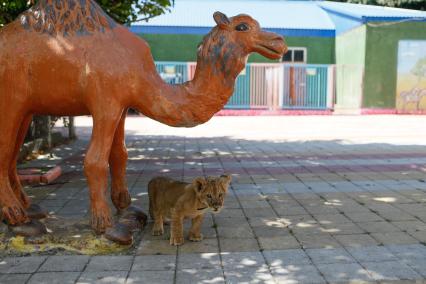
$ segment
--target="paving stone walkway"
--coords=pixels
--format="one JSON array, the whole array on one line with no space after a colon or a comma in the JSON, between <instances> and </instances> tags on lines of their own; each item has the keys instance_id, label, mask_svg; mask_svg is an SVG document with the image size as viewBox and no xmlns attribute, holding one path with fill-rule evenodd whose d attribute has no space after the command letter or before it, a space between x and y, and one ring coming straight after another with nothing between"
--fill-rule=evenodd
<instances>
[{"instance_id":1,"label":"paving stone walkway","mask_svg":"<svg viewBox=\"0 0 426 284\"><path fill-rule=\"evenodd\" d=\"M0 283L278 283L344 283L402 281L419 283L426 280L426 130L426 116L366 116L360 117L217 117L199 128L178 130L165 127L145 118L129 118L127 146L129 151L128 180L134 203L148 210L147 183L153 176L163 175L188 181L197 176L229 173L233 175L232 186L225 203L226 208L216 215L208 215L201 227L205 240L198 243L188 242L177 248L169 245L166 237L154 237L150 235L151 223L145 229L142 239L128 255L102 256L64 255L5 257L0 261ZM79 218L87 218L89 204L87 188L82 170L82 157L89 138L90 120L81 117L77 122L80 140L55 150L54 158L42 158L30 164L37 165L60 163L65 172L57 184L27 189L34 201L54 214Z\"/></svg>"}]
</instances>

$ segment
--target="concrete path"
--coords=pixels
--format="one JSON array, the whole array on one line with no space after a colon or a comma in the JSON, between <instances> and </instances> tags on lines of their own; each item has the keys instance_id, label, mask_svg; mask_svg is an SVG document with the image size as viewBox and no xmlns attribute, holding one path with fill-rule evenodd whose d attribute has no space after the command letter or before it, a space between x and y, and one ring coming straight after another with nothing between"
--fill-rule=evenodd
<instances>
[{"instance_id":1,"label":"concrete path","mask_svg":"<svg viewBox=\"0 0 426 284\"><path fill-rule=\"evenodd\" d=\"M225 209L217 215L210 215L205 219L202 231L206 239L199 243L187 242L179 248L171 247L165 237L152 237L150 233L151 223L145 230L141 241L128 255L100 256L67 255L7 257L0 262L0 283L267 283L343 283L403 281L410 282L426 282L426 116L310 116L289 117L216 117L204 125L191 129L177 129L164 126L146 118L130 117L126 124L129 155L128 180L134 203L147 209L146 185L153 176L164 175L189 181L194 177L204 175L217 175L225 172L233 174L232 187L227 197ZM87 218L88 194L82 170L82 157L90 135L91 119L83 117L76 120L80 140L56 150L54 156L33 161L32 166L60 163L65 171L60 184L27 189L34 201L58 215Z\"/></svg>"}]
</instances>

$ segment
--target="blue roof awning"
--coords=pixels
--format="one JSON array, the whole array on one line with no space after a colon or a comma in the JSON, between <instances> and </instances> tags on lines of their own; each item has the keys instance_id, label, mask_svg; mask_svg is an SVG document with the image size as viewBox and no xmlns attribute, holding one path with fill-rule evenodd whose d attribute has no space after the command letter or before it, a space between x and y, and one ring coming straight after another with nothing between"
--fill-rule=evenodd
<instances>
[{"instance_id":1,"label":"blue roof awning","mask_svg":"<svg viewBox=\"0 0 426 284\"><path fill-rule=\"evenodd\" d=\"M345 3L325 1L322 1L317 4L327 12L334 23L336 32L337 35L356 27L369 22L387 22L410 21L426 21L426 12L422 11L405 9L386 7L380 6Z\"/></svg>"},{"instance_id":2,"label":"blue roof awning","mask_svg":"<svg viewBox=\"0 0 426 284\"><path fill-rule=\"evenodd\" d=\"M403 20L426 21L426 12L413 10L392 8L357 4L341 3L325 1L296 1L258 0L205 0L201 1L189 0L178 0L170 12L154 18L147 22L139 22L132 25L130 30L136 33L185 34L205 34L215 25L212 16L215 11L221 11L230 17L239 14L248 14L258 21L263 28L279 33L285 36L308 36L331 37L371 21L398 21Z\"/></svg>"}]
</instances>

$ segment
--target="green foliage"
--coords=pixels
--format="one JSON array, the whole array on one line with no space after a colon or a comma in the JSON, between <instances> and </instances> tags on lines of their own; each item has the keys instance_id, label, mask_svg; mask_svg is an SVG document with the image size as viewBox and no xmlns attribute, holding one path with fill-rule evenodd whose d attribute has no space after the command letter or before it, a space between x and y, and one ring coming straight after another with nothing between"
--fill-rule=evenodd
<instances>
[{"instance_id":1,"label":"green foliage","mask_svg":"<svg viewBox=\"0 0 426 284\"><path fill-rule=\"evenodd\" d=\"M29 8L29 4L27 0L17 0L13 1L5 0L0 0L0 26L4 25L12 21L23 11Z\"/></svg>"},{"instance_id":2,"label":"green foliage","mask_svg":"<svg viewBox=\"0 0 426 284\"><path fill-rule=\"evenodd\" d=\"M426 77L426 57L422 57L424 58L419 59L416 63L414 67L412 68L411 73L419 78L419 80L424 77Z\"/></svg>"},{"instance_id":3,"label":"green foliage","mask_svg":"<svg viewBox=\"0 0 426 284\"><path fill-rule=\"evenodd\" d=\"M331 0L329 1L340 2L356 3L363 4L374 5L385 6L410 9L422 10L426 10L426 0Z\"/></svg>"},{"instance_id":4,"label":"green foliage","mask_svg":"<svg viewBox=\"0 0 426 284\"><path fill-rule=\"evenodd\" d=\"M149 20L149 19L167 12L174 3L174 0L95 0L113 19L122 24L129 24L133 22L144 20ZM14 20L18 15L32 6L32 1L28 0L0 0L0 27Z\"/></svg>"},{"instance_id":5,"label":"green foliage","mask_svg":"<svg viewBox=\"0 0 426 284\"><path fill-rule=\"evenodd\" d=\"M115 0L96 0L101 7L113 18L118 22L124 24L129 24L137 21L146 20L146 21L153 17L158 16L168 11L170 7L174 4L174 0L142 0L144 1L136 0L123 0L119 1Z\"/></svg>"}]
</instances>

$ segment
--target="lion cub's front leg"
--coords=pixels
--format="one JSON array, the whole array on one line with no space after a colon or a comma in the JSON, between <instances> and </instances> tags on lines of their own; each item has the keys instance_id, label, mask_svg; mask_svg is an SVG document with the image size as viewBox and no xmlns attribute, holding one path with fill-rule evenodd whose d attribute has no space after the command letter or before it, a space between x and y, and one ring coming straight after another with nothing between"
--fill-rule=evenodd
<instances>
[{"instance_id":1,"label":"lion cub's front leg","mask_svg":"<svg viewBox=\"0 0 426 284\"><path fill-rule=\"evenodd\" d=\"M170 246L171 245L178 246L183 244L184 243L183 232L183 222L184 216L175 210L172 209L171 228Z\"/></svg>"},{"instance_id":2,"label":"lion cub's front leg","mask_svg":"<svg viewBox=\"0 0 426 284\"><path fill-rule=\"evenodd\" d=\"M204 215L202 214L199 215L192 219L192 224L191 228L189 232L189 240L194 241L199 241L203 240L203 236L200 231Z\"/></svg>"}]
</instances>

